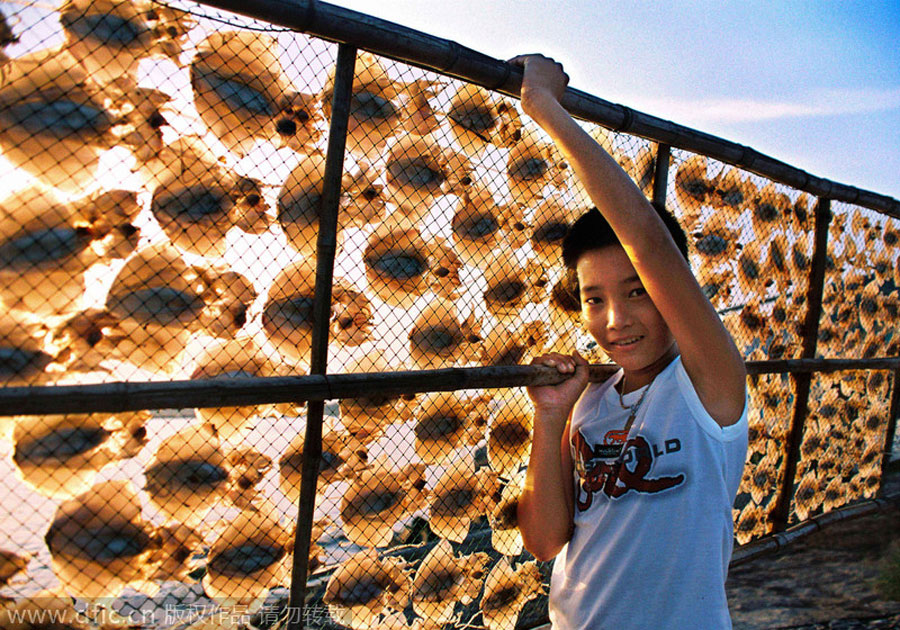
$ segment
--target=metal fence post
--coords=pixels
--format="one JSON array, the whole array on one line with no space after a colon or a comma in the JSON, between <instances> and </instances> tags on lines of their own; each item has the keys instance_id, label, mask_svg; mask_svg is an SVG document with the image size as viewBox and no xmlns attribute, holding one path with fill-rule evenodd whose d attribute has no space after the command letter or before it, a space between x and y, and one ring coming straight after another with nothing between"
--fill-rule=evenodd
<instances>
[{"instance_id":1,"label":"metal fence post","mask_svg":"<svg viewBox=\"0 0 900 630\"><path fill-rule=\"evenodd\" d=\"M820 198L816 204L815 219L814 249L807 294L807 310L803 335L802 358L815 359L817 343L819 322L822 312L822 298L824 290L824 280L828 257L828 229L831 218L830 199ZM800 373L793 377L796 384L793 414L789 436L784 478L778 492L777 502L772 514L772 521L775 531L782 531L786 529L789 517L797 466L799 461L805 421L808 413L808 403L812 377L812 373Z\"/></svg>"},{"instance_id":2,"label":"metal fence post","mask_svg":"<svg viewBox=\"0 0 900 630\"><path fill-rule=\"evenodd\" d=\"M310 374L325 374L327 370L327 350L329 331L334 260L336 249L337 216L342 186L341 182L356 56L356 48L345 43L338 46L332 108L317 237L317 261L310 363ZM304 606L318 473L322 448L321 444L324 400L308 402L301 475L301 483L291 577L288 623L287 630L302 630L304 626Z\"/></svg>"}]
</instances>

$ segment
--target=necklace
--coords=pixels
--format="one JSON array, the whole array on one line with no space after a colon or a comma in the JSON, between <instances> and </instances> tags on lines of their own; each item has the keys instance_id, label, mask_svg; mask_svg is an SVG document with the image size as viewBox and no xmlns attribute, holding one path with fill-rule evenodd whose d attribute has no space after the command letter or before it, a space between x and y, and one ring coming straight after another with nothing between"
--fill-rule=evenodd
<instances>
[{"instance_id":1,"label":"necklace","mask_svg":"<svg viewBox=\"0 0 900 630\"><path fill-rule=\"evenodd\" d=\"M636 415L650 388L650 385L648 384L636 403L628 407L624 404L623 393L625 382L625 377L623 373L621 384L621 387L618 392L620 406L625 410L629 411L629 416L625 425L623 432L628 435L636 417Z\"/></svg>"},{"instance_id":2,"label":"necklace","mask_svg":"<svg viewBox=\"0 0 900 630\"><path fill-rule=\"evenodd\" d=\"M623 393L625 382L625 377L623 372L620 391L618 391L620 407L624 410L629 411L629 416L623 429L619 434L623 436L621 444L621 448L614 464L617 478L621 469L625 455L631 429L636 417L638 411L652 384L648 384L636 403L628 407L624 404Z\"/></svg>"}]
</instances>

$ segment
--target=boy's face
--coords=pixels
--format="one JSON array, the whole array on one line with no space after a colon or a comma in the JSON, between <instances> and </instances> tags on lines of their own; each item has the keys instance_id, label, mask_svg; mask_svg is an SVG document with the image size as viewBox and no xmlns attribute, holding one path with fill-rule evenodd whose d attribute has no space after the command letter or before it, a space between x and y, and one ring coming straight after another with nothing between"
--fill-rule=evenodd
<instances>
[{"instance_id":1,"label":"boy's face","mask_svg":"<svg viewBox=\"0 0 900 630\"><path fill-rule=\"evenodd\" d=\"M644 288L624 249L618 245L612 245L588 251L579 257L576 268L579 286L582 318L586 328L612 360L628 373L639 373L657 364L663 356L672 351L674 340L668 327Z\"/></svg>"}]
</instances>

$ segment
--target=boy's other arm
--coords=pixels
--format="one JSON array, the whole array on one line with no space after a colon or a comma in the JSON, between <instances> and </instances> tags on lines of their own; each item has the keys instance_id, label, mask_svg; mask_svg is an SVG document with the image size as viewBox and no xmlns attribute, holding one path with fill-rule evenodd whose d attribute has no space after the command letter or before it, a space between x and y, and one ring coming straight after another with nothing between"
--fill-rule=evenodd
<instances>
[{"instance_id":1,"label":"boy's other arm","mask_svg":"<svg viewBox=\"0 0 900 630\"><path fill-rule=\"evenodd\" d=\"M538 560L547 561L555 557L570 539L573 530L572 463L568 445L569 428L567 423L561 436L537 429L538 424L543 419L536 417L531 453L526 474L525 486L518 502L517 513L518 526L522 536L524 547Z\"/></svg>"},{"instance_id":2,"label":"boy's other arm","mask_svg":"<svg viewBox=\"0 0 900 630\"><path fill-rule=\"evenodd\" d=\"M684 366L704 406L713 419L723 427L738 422L744 406L746 375L743 358L655 210L640 190L611 156L578 125L559 103L568 79L559 64L539 55L515 57L511 62L524 67L521 101L523 110L548 133L565 156L593 202L613 228L650 297L669 328L679 348Z\"/></svg>"},{"instance_id":3,"label":"boy's other arm","mask_svg":"<svg viewBox=\"0 0 900 630\"><path fill-rule=\"evenodd\" d=\"M571 356L551 352L535 359L532 363L556 367L559 372L572 375L557 386L529 387L528 393L535 407L534 430L524 489L518 502L517 517L525 548L539 560L549 560L556 556L572 536L574 515L573 494L573 465L569 449L569 423L572 408L587 384L587 361L575 353Z\"/></svg>"}]
</instances>

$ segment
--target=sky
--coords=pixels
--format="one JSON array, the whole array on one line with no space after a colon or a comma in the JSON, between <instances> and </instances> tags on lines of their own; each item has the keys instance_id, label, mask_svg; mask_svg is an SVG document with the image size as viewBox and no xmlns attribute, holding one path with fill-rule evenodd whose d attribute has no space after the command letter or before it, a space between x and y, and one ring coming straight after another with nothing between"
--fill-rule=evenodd
<instances>
[{"instance_id":1,"label":"sky","mask_svg":"<svg viewBox=\"0 0 900 630\"><path fill-rule=\"evenodd\" d=\"M571 86L622 105L742 144L815 175L900 199L900 9L900 1L778 1L724 2L701 1L511 0L336 0L336 4L454 41L493 57L505 59L521 53L540 52L561 61L569 74Z\"/></svg>"}]
</instances>

